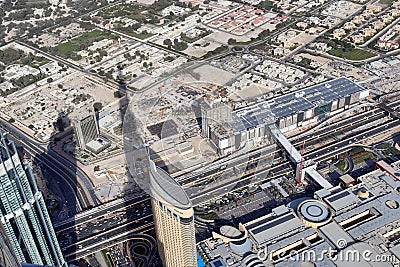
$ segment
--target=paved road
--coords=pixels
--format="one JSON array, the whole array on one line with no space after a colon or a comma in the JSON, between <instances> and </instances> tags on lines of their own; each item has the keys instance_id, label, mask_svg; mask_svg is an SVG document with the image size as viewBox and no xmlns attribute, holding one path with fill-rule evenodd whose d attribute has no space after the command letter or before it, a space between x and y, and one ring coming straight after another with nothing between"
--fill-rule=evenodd
<instances>
[{"instance_id":1,"label":"paved road","mask_svg":"<svg viewBox=\"0 0 400 267\"><path fill-rule=\"evenodd\" d=\"M138 220L106 232L94 236L89 239L77 244L77 247L69 247L63 252L68 262L81 258L87 255L93 254L93 253L107 248L118 243L128 241L132 236L131 234L145 233L144 232L154 229L154 226L152 220L146 217L146 218Z\"/></svg>"},{"instance_id":2,"label":"paved road","mask_svg":"<svg viewBox=\"0 0 400 267\"><path fill-rule=\"evenodd\" d=\"M117 241L122 242L128 239L129 233L141 231L143 230L142 226L144 225L150 229L152 228L151 216L148 218L139 218L134 221L130 220L130 223L114 229L100 233L87 239L78 242L76 246L82 245L82 249L78 249L77 254L73 251L77 248L73 246L67 248L66 253L69 260L87 255L108 246L110 241L113 245ZM377 135L386 130L392 129L396 127L400 127L400 121L396 119L385 122L378 126L360 133L350 133L344 138L342 140L307 153L306 154L307 157L312 158L316 161L320 161L347 150L350 150L355 144L359 140ZM267 179L263 179L260 183L276 178L285 173L293 173L292 164L288 162L281 164L273 169ZM197 204L205 201L209 198L207 195L212 194L213 198L219 194L213 190L209 192L202 192L202 195L192 197ZM250 177L242 177L238 187L243 187L247 185L246 180ZM222 190L225 186L225 185L222 186Z\"/></svg>"},{"instance_id":3,"label":"paved road","mask_svg":"<svg viewBox=\"0 0 400 267\"><path fill-rule=\"evenodd\" d=\"M8 131L10 135L16 137L15 139L22 144L26 152L36 159L41 161L46 166L54 171L59 173L62 180L56 180L64 185L68 184L65 189L69 188L73 192L75 193L77 201L71 201L79 203L78 211L89 208L94 205L97 205L99 202L94 192L92 183L87 175L73 164L52 151L47 149L47 143L40 143L16 127L0 118L0 125Z\"/></svg>"},{"instance_id":4,"label":"paved road","mask_svg":"<svg viewBox=\"0 0 400 267\"><path fill-rule=\"evenodd\" d=\"M144 203L146 205L150 203L150 198L144 194L142 195L131 198L120 199L115 201L117 203L109 203L98 206L88 211L63 221L55 224L55 228L56 232L64 231L72 227L76 227L89 221L92 221L109 213L114 212Z\"/></svg>"}]
</instances>

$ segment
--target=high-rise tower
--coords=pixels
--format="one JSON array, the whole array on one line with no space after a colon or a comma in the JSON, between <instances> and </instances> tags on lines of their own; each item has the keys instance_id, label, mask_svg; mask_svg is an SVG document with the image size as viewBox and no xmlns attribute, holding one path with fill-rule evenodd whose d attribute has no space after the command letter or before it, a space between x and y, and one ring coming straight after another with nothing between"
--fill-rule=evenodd
<instances>
[{"instance_id":1,"label":"high-rise tower","mask_svg":"<svg viewBox=\"0 0 400 267\"><path fill-rule=\"evenodd\" d=\"M223 102L221 98L211 100L207 100L203 99L200 105L202 121L202 135L207 138L211 138L210 126L229 124L232 122L232 109L227 102Z\"/></svg>"},{"instance_id":2,"label":"high-rise tower","mask_svg":"<svg viewBox=\"0 0 400 267\"><path fill-rule=\"evenodd\" d=\"M0 220L20 262L32 263L32 264L56 266L67 266L60 249L45 203L42 193L38 189L33 174L30 167L25 167L21 162L14 143L6 138L0 133Z\"/></svg>"},{"instance_id":3,"label":"high-rise tower","mask_svg":"<svg viewBox=\"0 0 400 267\"><path fill-rule=\"evenodd\" d=\"M94 112L90 111L88 115L83 117L84 118L76 118L73 122L73 126L77 143L81 149L85 149L87 144L88 143L93 140L99 136L99 130Z\"/></svg>"},{"instance_id":4,"label":"high-rise tower","mask_svg":"<svg viewBox=\"0 0 400 267\"><path fill-rule=\"evenodd\" d=\"M154 220L158 244L158 250L163 262L164 266L169 267L197 267L197 260L195 234L194 213L190 200L179 184L160 168L158 168L150 162L151 186L153 193L151 198Z\"/></svg>"}]
</instances>

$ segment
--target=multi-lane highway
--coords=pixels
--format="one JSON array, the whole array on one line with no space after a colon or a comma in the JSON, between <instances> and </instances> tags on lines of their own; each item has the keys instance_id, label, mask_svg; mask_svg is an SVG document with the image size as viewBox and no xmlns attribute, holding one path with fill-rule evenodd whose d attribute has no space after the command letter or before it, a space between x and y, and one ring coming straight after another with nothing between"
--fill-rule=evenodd
<instances>
[{"instance_id":1,"label":"multi-lane highway","mask_svg":"<svg viewBox=\"0 0 400 267\"><path fill-rule=\"evenodd\" d=\"M67 233L60 236L66 238L61 240L63 253L68 261L74 260L93 253L100 250L108 248L111 244L115 244L117 241L122 242L127 240L131 234L143 233L144 231L148 231L154 228L151 211L151 207L145 206L142 211L135 213L123 213L118 216L100 220L95 223L86 223L84 227L80 227L74 232ZM62 243L69 239L74 237L74 233L79 236L84 235L83 239L68 244Z\"/></svg>"},{"instance_id":2,"label":"multi-lane highway","mask_svg":"<svg viewBox=\"0 0 400 267\"><path fill-rule=\"evenodd\" d=\"M141 233L143 229L149 230L153 229L153 221L150 201L148 195L141 194L133 197L117 200L97 207L89 211L84 212L72 218L66 220L55 225L55 229L64 254L68 260L73 260L100 250L107 248L111 244L115 244L115 239L124 241L132 234Z\"/></svg>"},{"instance_id":3,"label":"multi-lane highway","mask_svg":"<svg viewBox=\"0 0 400 267\"><path fill-rule=\"evenodd\" d=\"M146 194L142 194L132 197L128 197L116 200L96 207L88 211L80 213L73 217L57 223L54 225L56 232L61 232L74 227L78 227L80 225L90 221L94 221L101 217L108 214L113 213L124 210L133 206L144 204L147 205L150 203L150 199Z\"/></svg>"}]
</instances>

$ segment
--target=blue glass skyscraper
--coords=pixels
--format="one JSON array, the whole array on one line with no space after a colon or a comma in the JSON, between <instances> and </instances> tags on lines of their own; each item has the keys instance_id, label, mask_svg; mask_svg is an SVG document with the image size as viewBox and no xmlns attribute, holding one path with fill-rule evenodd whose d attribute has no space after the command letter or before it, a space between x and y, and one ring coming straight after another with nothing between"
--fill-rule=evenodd
<instances>
[{"instance_id":1,"label":"blue glass skyscraper","mask_svg":"<svg viewBox=\"0 0 400 267\"><path fill-rule=\"evenodd\" d=\"M60 249L45 203L42 193L38 190L34 176L30 167L23 165L20 159L15 146L13 142L9 140L0 132L0 220L20 262L42 265L59 266L67 266Z\"/></svg>"}]
</instances>

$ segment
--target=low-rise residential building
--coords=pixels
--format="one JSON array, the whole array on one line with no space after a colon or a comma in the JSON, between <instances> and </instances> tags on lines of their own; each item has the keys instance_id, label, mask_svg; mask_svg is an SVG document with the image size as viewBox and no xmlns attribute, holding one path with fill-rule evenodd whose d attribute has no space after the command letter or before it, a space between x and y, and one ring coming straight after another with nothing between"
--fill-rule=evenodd
<instances>
[{"instance_id":1,"label":"low-rise residential building","mask_svg":"<svg viewBox=\"0 0 400 267\"><path fill-rule=\"evenodd\" d=\"M356 28L356 26L354 22L350 21L348 22L346 22L343 26L344 29L347 30L351 30Z\"/></svg>"},{"instance_id":2,"label":"low-rise residential building","mask_svg":"<svg viewBox=\"0 0 400 267\"><path fill-rule=\"evenodd\" d=\"M372 21L372 25L374 29L379 30L385 27L385 23L381 22L383 21L377 20L373 22Z\"/></svg>"},{"instance_id":3,"label":"low-rise residential building","mask_svg":"<svg viewBox=\"0 0 400 267\"><path fill-rule=\"evenodd\" d=\"M373 28L368 27L366 28L365 28L361 31L365 37L370 37L374 35L377 31Z\"/></svg>"},{"instance_id":4,"label":"low-rise residential building","mask_svg":"<svg viewBox=\"0 0 400 267\"><path fill-rule=\"evenodd\" d=\"M352 42L356 44L360 44L364 42L364 36L363 36L359 34L355 34L357 35L352 35L350 38Z\"/></svg>"},{"instance_id":5,"label":"low-rise residential building","mask_svg":"<svg viewBox=\"0 0 400 267\"><path fill-rule=\"evenodd\" d=\"M359 15L358 15L356 16L352 19L352 21L353 23L358 24L362 24L365 20L363 16Z\"/></svg>"},{"instance_id":6,"label":"low-rise residential building","mask_svg":"<svg viewBox=\"0 0 400 267\"><path fill-rule=\"evenodd\" d=\"M176 16L181 16L187 14L190 10L191 9L181 7L179 6L172 5L165 8L161 11L162 15L165 16L170 15L171 13Z\"/></svg>"},{"instance_id":7,"label":"low-rise residential building","mask_svg":"<svg viewBox=\"0 0 400 267\"><path fill-rule=\"evenodd\" d=\"M366 6L366 10L370 10L374 12L375 13L381 12L382 10L382 6L374 4L367 4Z\"/></svg>"},{"instance_id":8,"label":"low-rise residential building","mask_svg":"<svg viewBox=\"0 0 400 267\"><path fill-rule=\"evenodd\" d=\"M333 34L334 38L339 39L343 36L346 35L346 31L344 29L340 28L336 29L333 32Z\"/></svg>"},{"instance_id":9,"label":"low-rise residential building","mask_svg":"<svg viewBox=\"0 0 400 267\"><path fill-rule=\"evenodd\" d=\"M7 67L5 70L4 78L8 80L17 79L23 77L23 76L32 75L36 76L36 75L40 74L40 70L27 65L23 65L15 64Z\"/></svg>"}]
</instances>

